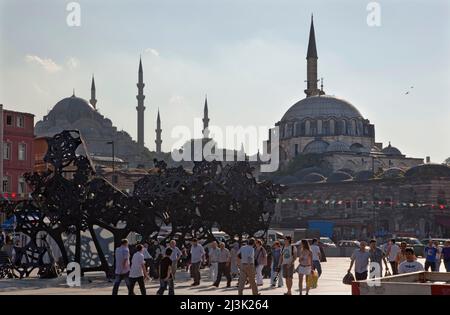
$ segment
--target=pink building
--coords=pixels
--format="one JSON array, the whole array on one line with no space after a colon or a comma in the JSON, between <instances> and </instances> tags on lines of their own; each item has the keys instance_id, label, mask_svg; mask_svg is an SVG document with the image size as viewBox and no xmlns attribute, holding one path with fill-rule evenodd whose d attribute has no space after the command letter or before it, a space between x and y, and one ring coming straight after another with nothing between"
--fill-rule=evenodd
<instances>
[{"instance_id":1,"label":"pink building","mask_svg":"<svg viewBox=\"0 0 450 315\"><path fill-rule=\"evenodd\" d=\"M32 172L34 167L34 154L33 150L34 132L34 115L32 114L13 111L3 109L3 170L2 193L4 198L20 199L27 198L30 191L26 184L23 174L27 172Z\"/></svg>"}]
</instances>

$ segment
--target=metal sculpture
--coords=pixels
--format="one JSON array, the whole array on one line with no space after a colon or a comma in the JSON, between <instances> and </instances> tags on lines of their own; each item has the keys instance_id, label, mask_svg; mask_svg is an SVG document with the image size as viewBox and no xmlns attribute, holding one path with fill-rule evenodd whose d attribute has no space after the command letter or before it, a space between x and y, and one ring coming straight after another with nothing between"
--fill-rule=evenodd
<instances>
[{"instance_id":1,"label":"metal sculpture","mask_svg":"<svg viewBox=\"0 0 450 315\"><path fill-rule=\"evenodd\" d=\"M213 240L212 228L216 227L232 236L253 235L258 231L268 229L277 195L282 192L283 187L267 182L257 182L253 175L253 171L248 162L238 162L224 166L219 162L196 161L191 173L181 167L169 168L164 161L154 161L155 171L135 182L133 194L129 195L119 190L105 179L95 175L94 168L88 156L76 154L78 147L85 144L78 131L65 131L48 140L48 151L44 160L52 165L50 170L40 174L36 173L24 175L32 189L31 200L19 202L1 209L9 215L15 215L17 219L17 230L28 237L28 242L20 251L15 262L21 277L28 276L35 267L43 277L56 276L61 267L72 261L80 263L83 271L101 270L111 274L113 262L111 249L105 243L109 238L116 246L132 232L141 235L143 240L156 239L163 225L170 225L172 229L167 238L175 238L182 243L190 237ZM60 256L59 260L54 258L51 248L56 248Z\"/></svg>"}]
</instances>

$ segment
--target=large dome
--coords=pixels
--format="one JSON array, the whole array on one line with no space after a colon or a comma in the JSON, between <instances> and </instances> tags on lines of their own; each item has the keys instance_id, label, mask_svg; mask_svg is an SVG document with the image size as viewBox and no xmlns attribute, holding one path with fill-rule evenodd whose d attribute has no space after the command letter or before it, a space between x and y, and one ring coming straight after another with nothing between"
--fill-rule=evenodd
<instances>
[{"instance_id":1,"label":"large dome","mask_svg":"<svg viewBox=\"0 0 450 315\"><path fill-rule=\"evenodd\" d=\"M71 122L73 122L79 119L84 118L92 117L96 112L93 106L92 106L85 100L81 98L77 97L73 95L73 96L63 99L57 103L49 113L48 116L49 119L60 119L64 118Z\"/></svg>"},{"instance_id":2,"label":"large dome","mask_svg":"<svg viewBox=\"0 0 450 315\"><path fill-rule=\"evenodd\" d=\"M319 96L314 96L303 99L292 106L285 114L282 119L282 121L295 120L301 120L307 118L317 118L321 117L326 118L331 117L342 118L340 117L351 118L364 118L361 114L353 105L346 101L329 95L323 95Z\"/></svg>"}]
</instances>

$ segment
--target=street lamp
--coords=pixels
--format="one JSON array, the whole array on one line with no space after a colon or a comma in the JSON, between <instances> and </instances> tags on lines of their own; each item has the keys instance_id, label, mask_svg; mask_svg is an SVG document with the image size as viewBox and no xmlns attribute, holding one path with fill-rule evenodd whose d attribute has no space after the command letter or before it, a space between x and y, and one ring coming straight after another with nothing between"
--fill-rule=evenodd
<instances>
[{"instance_id":1,"label":"street lamp","mask_svg":"<svg viewBox=\"0 0 450 315\"><path fill-rule=\"evenodd\" d=\"M115 167L115 145L114 141L111 141L107 142L107 144L112 146L112 180L114 184Z\"/></svg>"}]
</instances>

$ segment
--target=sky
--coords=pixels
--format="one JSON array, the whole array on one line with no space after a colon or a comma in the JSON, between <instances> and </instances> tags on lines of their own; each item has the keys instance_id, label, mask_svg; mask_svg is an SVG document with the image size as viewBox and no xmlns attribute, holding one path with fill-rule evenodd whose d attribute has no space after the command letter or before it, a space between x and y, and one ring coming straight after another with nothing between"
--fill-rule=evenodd
<instances>
[{"instance_id":1,"label":"sky","mask_svg":"<svg viewBox=\"0 0 450 315\"><path fill-rule=\"evenodd\" d=\"M77 96L90 99L90 77L95 74L99 111L136 139L137 72L140 54L143 60L145 88L145 143L151 150L155 149L155 133L157 109L161 112L163 151L169 151L178 138L171 138L171 130L179 124L194 129L194 119L202 118L204 99L208 94L210 124L223 128L227 126L243 126L272 127L292 105L304 97L306 73L306 54L311 14L313 13L317 41L319 76L324 78L324 89L328 94L343 98L355 105L363 115L375 125L376 140L387 145L389 141L409 157L431 156L431 161L440 163L450 155L450 1L444 0L318 0L314 1L286 0L80 0L80 26L70 27L66 20L70 12L65 9L70 0L0 0L0 101L6 109L31 112L38 121L61 99L71 96L74 88ZM380 26L369 26L367 5L371 2L379 3L381 9Z\"/></svg>"}]
</instances>

